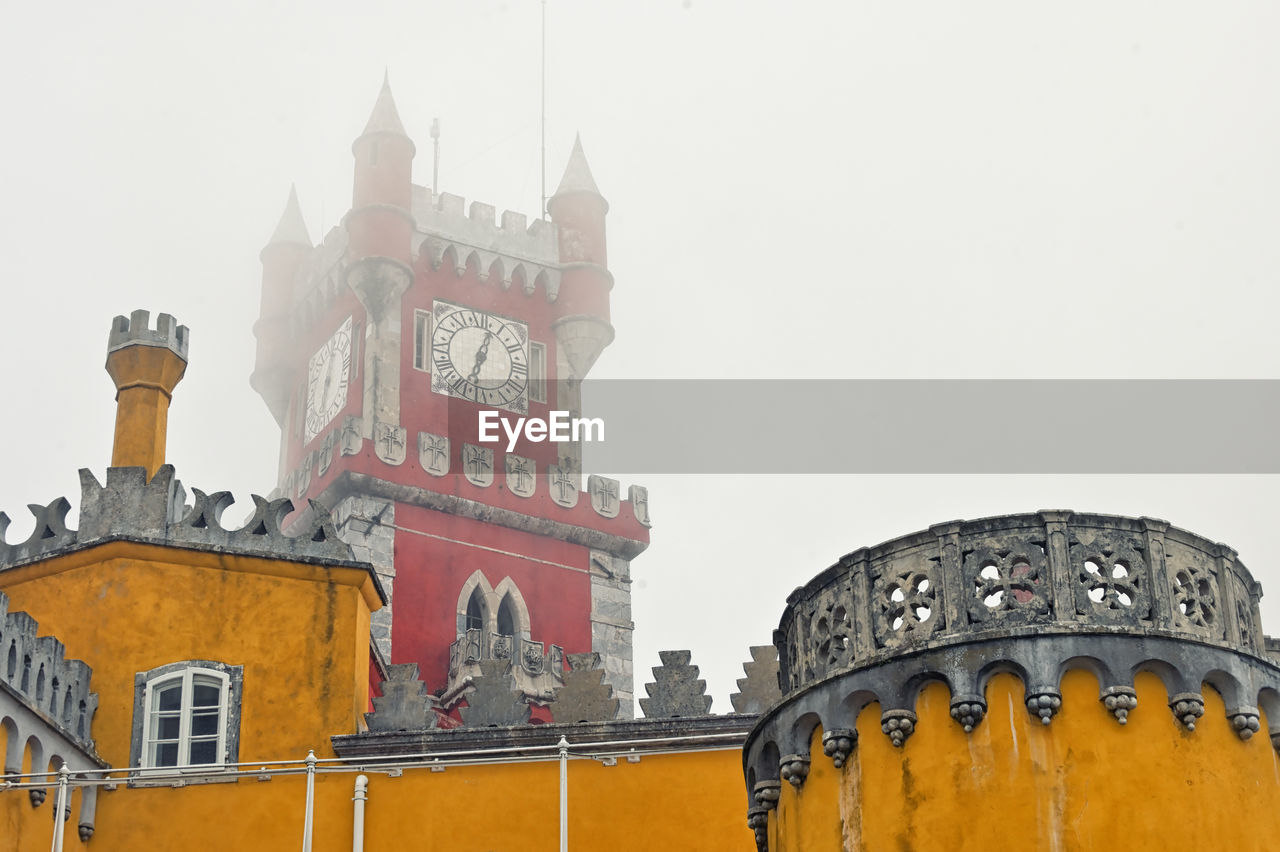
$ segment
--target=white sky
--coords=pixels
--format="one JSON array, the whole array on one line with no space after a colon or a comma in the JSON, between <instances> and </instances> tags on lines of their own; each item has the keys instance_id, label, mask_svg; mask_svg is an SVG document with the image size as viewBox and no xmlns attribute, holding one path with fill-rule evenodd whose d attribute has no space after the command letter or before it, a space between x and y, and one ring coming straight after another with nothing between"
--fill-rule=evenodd
<instances>
[{"instance_id":1,"label":"white sky","mask_svg":"<svg viewBox=\"0 0 1280 852\"><path fill-rule=\"evenodd\" d=\"M617 340L593 369L592 378L753 377L1280 378L1274 334L1280 222L1280 6L1265 2L1072 2L763 3L740 0L548 0L548 182L553 190L577 130L610 209L609 244ZM276 426L249 385L262 248L295 181L313 240L350 206L351 152L387 68L405 126L418 145L415 182L430 184L430 119L444 124L440 189L536 216L539 204L538 1L449 3L6 3L0 53L6 123L0 138L0 244L6 263L4 358L8 415L0 423L0 506L14 518L11 541L32 527L23 505L78 494L76 468L108 465L114 402L102 365L110 317L139 307L172 313L192 329L191 364L171 411L169 456L187 486L265 493L275 484ZM1157 516L1234 546L1261 581L1280 590L1273 535L1276 477L762 477L650 478L655 544L634 563L637 691L663 648L691 648L722 713L750 644L768 643L788 592L847 551L948 519L1053 507ZM1099 411L1102 418L1177 417L1177 399L1163 411ZM1011 399L1007 411L963 412L968 417L1037 419ZM773 451L812 452L800 434L777 436ZM1280 631L1279 590L1263 618Z\"/></svg>"}]
</instances>

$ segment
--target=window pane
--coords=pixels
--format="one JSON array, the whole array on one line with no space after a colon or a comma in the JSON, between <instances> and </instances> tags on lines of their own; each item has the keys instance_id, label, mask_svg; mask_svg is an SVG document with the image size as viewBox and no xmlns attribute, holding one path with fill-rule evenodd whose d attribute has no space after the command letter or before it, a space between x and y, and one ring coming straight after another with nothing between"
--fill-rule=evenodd
<instances>
[{"instance_id":1,"label":"window pane","mask_svg":"<svg viewBox=\"0 0 1280 852\"><path fill-rule=\"evenodd\" d=\"M192 707L217 707L220 703L220 695L221 691L219 685L197 681L194 686L194 699L192 703Z\"/></svg>"},{"instance_id":2,"label":"window pane","mask_svg":"<svg viewBox=\"0 0 1280 852\"><path fill-rule=\"evenodd\" d=\"M178 744L174 742L172 743L159 743L155 745L155 753L151 765L156 766L176 766L178 762Z\"/></svg>"},{"instance_id":3,"label":"window pane","mask_svg":"<svg viewBox=\"0 0 1280 852\"><path fill-rule=\"evenodd\" d=\"M182 688L180 682L159 689L155 691L154 707L159 710L163 711L167 710L176 711L180 709L181 705L181 700Z\"/></svg>"},{"instance_id":4,"label":"window pane","mask_svg":"<svg viewBox=\"0 0 1280 852\"><path fill-rule=\"evenodd\" d=\"M168 715L157 717L153 732L153 738L161 740L177 740L179 735L180 723L180 717L176 715Z\"/></svg>"},{"instance_id":5,"label":"window pane","mask_svg":"<svg viewBox=\"0 0 1280 852\"><path fill-rule=\"evenodd\" d=\"M193 715L191 728L191 736L217 735L218 731L218 723L220 714L215 713L205 713Z\"/></svg>"},{"instance_id":6,"label":"window pane","mask_svg":"<svg viewBox=\"0 0 1280 852\"><path fill-rule=\"evenodd\" d=\"M199 765L216 763L216 749L217 743L215 738L211 740L196 740L191 743L191 748L190 763Z\"/></svg>"}]
</instances>

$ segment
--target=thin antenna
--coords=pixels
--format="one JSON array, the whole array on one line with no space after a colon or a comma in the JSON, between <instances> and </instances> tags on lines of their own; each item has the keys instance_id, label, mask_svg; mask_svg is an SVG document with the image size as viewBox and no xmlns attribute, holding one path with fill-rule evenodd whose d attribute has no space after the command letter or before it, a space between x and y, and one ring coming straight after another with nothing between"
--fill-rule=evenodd
<instances>
[{"instance_id":1,"label":"thin antenna","mask_svg":"<svg viewBox=\"0 0 1280 852\"><path fill-rule=\"evenodd\" d=\"M437 116L432 122L430 133L433 143L433 173L431 189L434 194L439 194L439 180L438 176L440 153L440 120Z\"/></svg>"},{"instance_id":2,"label":"thin antenna","mask_svg":"<svg viewBox=\"0 0 1280 852\"><path fill-rule=\"evenodd\" d=\"M546 0L541 0L541 170L541 218L545 221L547 208L546 175Z\"/></svg>"}]
</instances>

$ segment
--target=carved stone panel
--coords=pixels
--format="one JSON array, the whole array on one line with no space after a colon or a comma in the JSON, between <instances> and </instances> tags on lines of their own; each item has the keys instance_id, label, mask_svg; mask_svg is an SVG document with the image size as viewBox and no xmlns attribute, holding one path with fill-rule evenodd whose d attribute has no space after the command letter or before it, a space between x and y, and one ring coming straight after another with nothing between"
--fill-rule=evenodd
<instances>
[{"instance_id":1,"label":"carved stone panel","mask_svg":"<svg viewBox=\"0 0 1280 852\"><path fill-rule=\"evenodd\" d=\"M852 596L846 583L841 583L838 587L825 590L815 598L809 617L809 639L812 662L813 677L820 679L835 671L846 668L853 663L854 633L855 629Z\"/></svg>"},{"instance_id":2,"label":"carved stone panel","mask_svg":"<svg viewBox=\"0 0 1280 852\"><path fill-rule=\"evenodd\" d=\"M926 640L944 627L938 557L920 549L871 561L874 636L878 647L891 648Z\"/></svg>"},{"instance_id":3,"label":"carved stone panel","mask_svg":"<svg viewBox=\"0 0 1280 852\"><path fill-rule=\"evenodd\" d=\"M341 455L345 456L354 455L361 451L363 439L361 432L361 422L359 418L354 416L347 416L344 420L341 432Z\"/></svg>"},{"instance_id":4,"label":"carved stone panel","mask_svg":"<svg viewBox=\"0 0 1280 852\"><path fill-rule=\"evenodd\" d=\"M1126 537L1121 533L1098 533L1087 540L1083 537L1090 531L1081 531L1081 536L1072 540L1069 551L1077 614L1090 616L1109 622L1139 622L1149 620L1151 611L1151 598L1146 561L1142 553L1143 545L1135 538Z\"/></svg>"},{"instance_id":5,"label":"carved stone panel","mask_svg":"<svg viewBox=\"0 0 1280 852\"><path fill-rule=\"evenodd\" d=\"M443 476L449 473L450 465L450 441L448 437L425 432L418 432L419 463L424 471L433 476Z\"/></svg>"},{"instance_id":6,"label":"carved stone panel","mask_svg":"<svg viewBox=\"0 0 1280 852\"><path fill-rule=\"evenodd\" d=\"M536 465L535 460L508 453L505 458L507 488L511 493L521 497L531 497L536 489Z\"/></svg>"},{"instance_id":7,"label":"carved stone panel","mask_svg":"<svg viewBox=\"0 0 1280 852\"><path fill-rule=\"evenodd\" d=\"M1012 625L1048 621L1051 609L1052 583L1048 572L1045 542L1015 536L987 537L971 549L965 548L963 560L963 586L967 601L967 617L970 624L990 622Z\"/></svg>"},{"instance_id":8,"label":"carved stone panel","mask_svg":"<svg viewBox=\"0 0 1280 852\"><path fill-rule=\"evenodd\" d=\"M1170 588L1173 623L1177 629L1202 634L1209 638L1220 639L1225 636L1224 619L1221 610L1219 583L1214 555L1165 539L1165 545L1167 574Z\"/></svg>"},{"instance_id":9,"label":"carved stone panel","mask_svg":"<svg viewBox=\"0 0 1280 852\"><path fill-rule=\"evenodd\" d=\"M337 440L337 430L330 430L325 436L320 446L317 467L318 476L322 477L327 473L332 463L335 448Z\"/></svg>"},{"instance_id":10,"label":"carved stone panel","mask_svg":"<svg viewBox=\"0 0 1280 852\"><path fill-rule=\"evenodd\" d=\"M391 465L399 465L404 462L406 455L407 434L405 428L389 423L375 422L373 438L375 453L380 460Z\"/></svg>"},{"instance_id":11,"label":"carved stone panel","mask_svg":"<svg viewBox=\"0 0 1280 852\"><path fill-rule=\"evenodd\" d=\"M494 479L494 454L492 448L484 448L464 443L462 458L464 475L472 484L482 487L486 487L492 484Z\"/></svg>"},{"instance_id":12,"label":"carved stone panel","mask_svg":"<svg viewBox=\"0 0 1280 852\"><path fill-rule=\"evenodd\" d=\"M640 524L646 527L652 527L649 509L649 498L647 488L640 486L631 485L628 491L628 499L631 504L635 518Z\"/></svg>"},{"instance_id":13,"label":"carved stone panel","mask_svg":"<svg viewBox=\"0 0 1280 852\"><path fill-rule=\"evenodd\" d=\"M588 479L588 488L593 509L603 517L612 518L618 515L620 504L620 483L616 480L591 474Z\"/></svg>"},{"instance_id":14,"label":"carved stone panel","mask_svg":"<svg viewBox=\"0 0 1280 852\"><path fill-rule=\"evenodd\" d=\"M576 505L578 497L578 481L575 475L570 471L557 465L550 465L547 474L549 491L554 502L563 507L571 508Z\"/></svg>"}]
</instances>

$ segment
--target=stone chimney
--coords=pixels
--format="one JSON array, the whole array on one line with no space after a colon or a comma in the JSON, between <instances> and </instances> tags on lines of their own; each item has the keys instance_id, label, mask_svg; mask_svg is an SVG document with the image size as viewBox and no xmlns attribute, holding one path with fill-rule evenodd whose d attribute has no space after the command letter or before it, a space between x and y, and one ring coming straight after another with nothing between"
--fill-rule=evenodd
<instances>
[{"instance_id":1,"label":"stone chimney","mask_svg":"<svg viewBox=\"0 0 1280 852\"><path fill-rule=\"evenodd\" d=\"M106 368L116 387L117 410L111 467L139 466L146 469L148 480L165 462L167 414L173 390L184 375L188 357L188 328L179 326L170 314L158 315L155 330L150 328L148 311L136 310L128 317L118 316L114 319L109 337Z\"/></svg>"}]
</instances>

